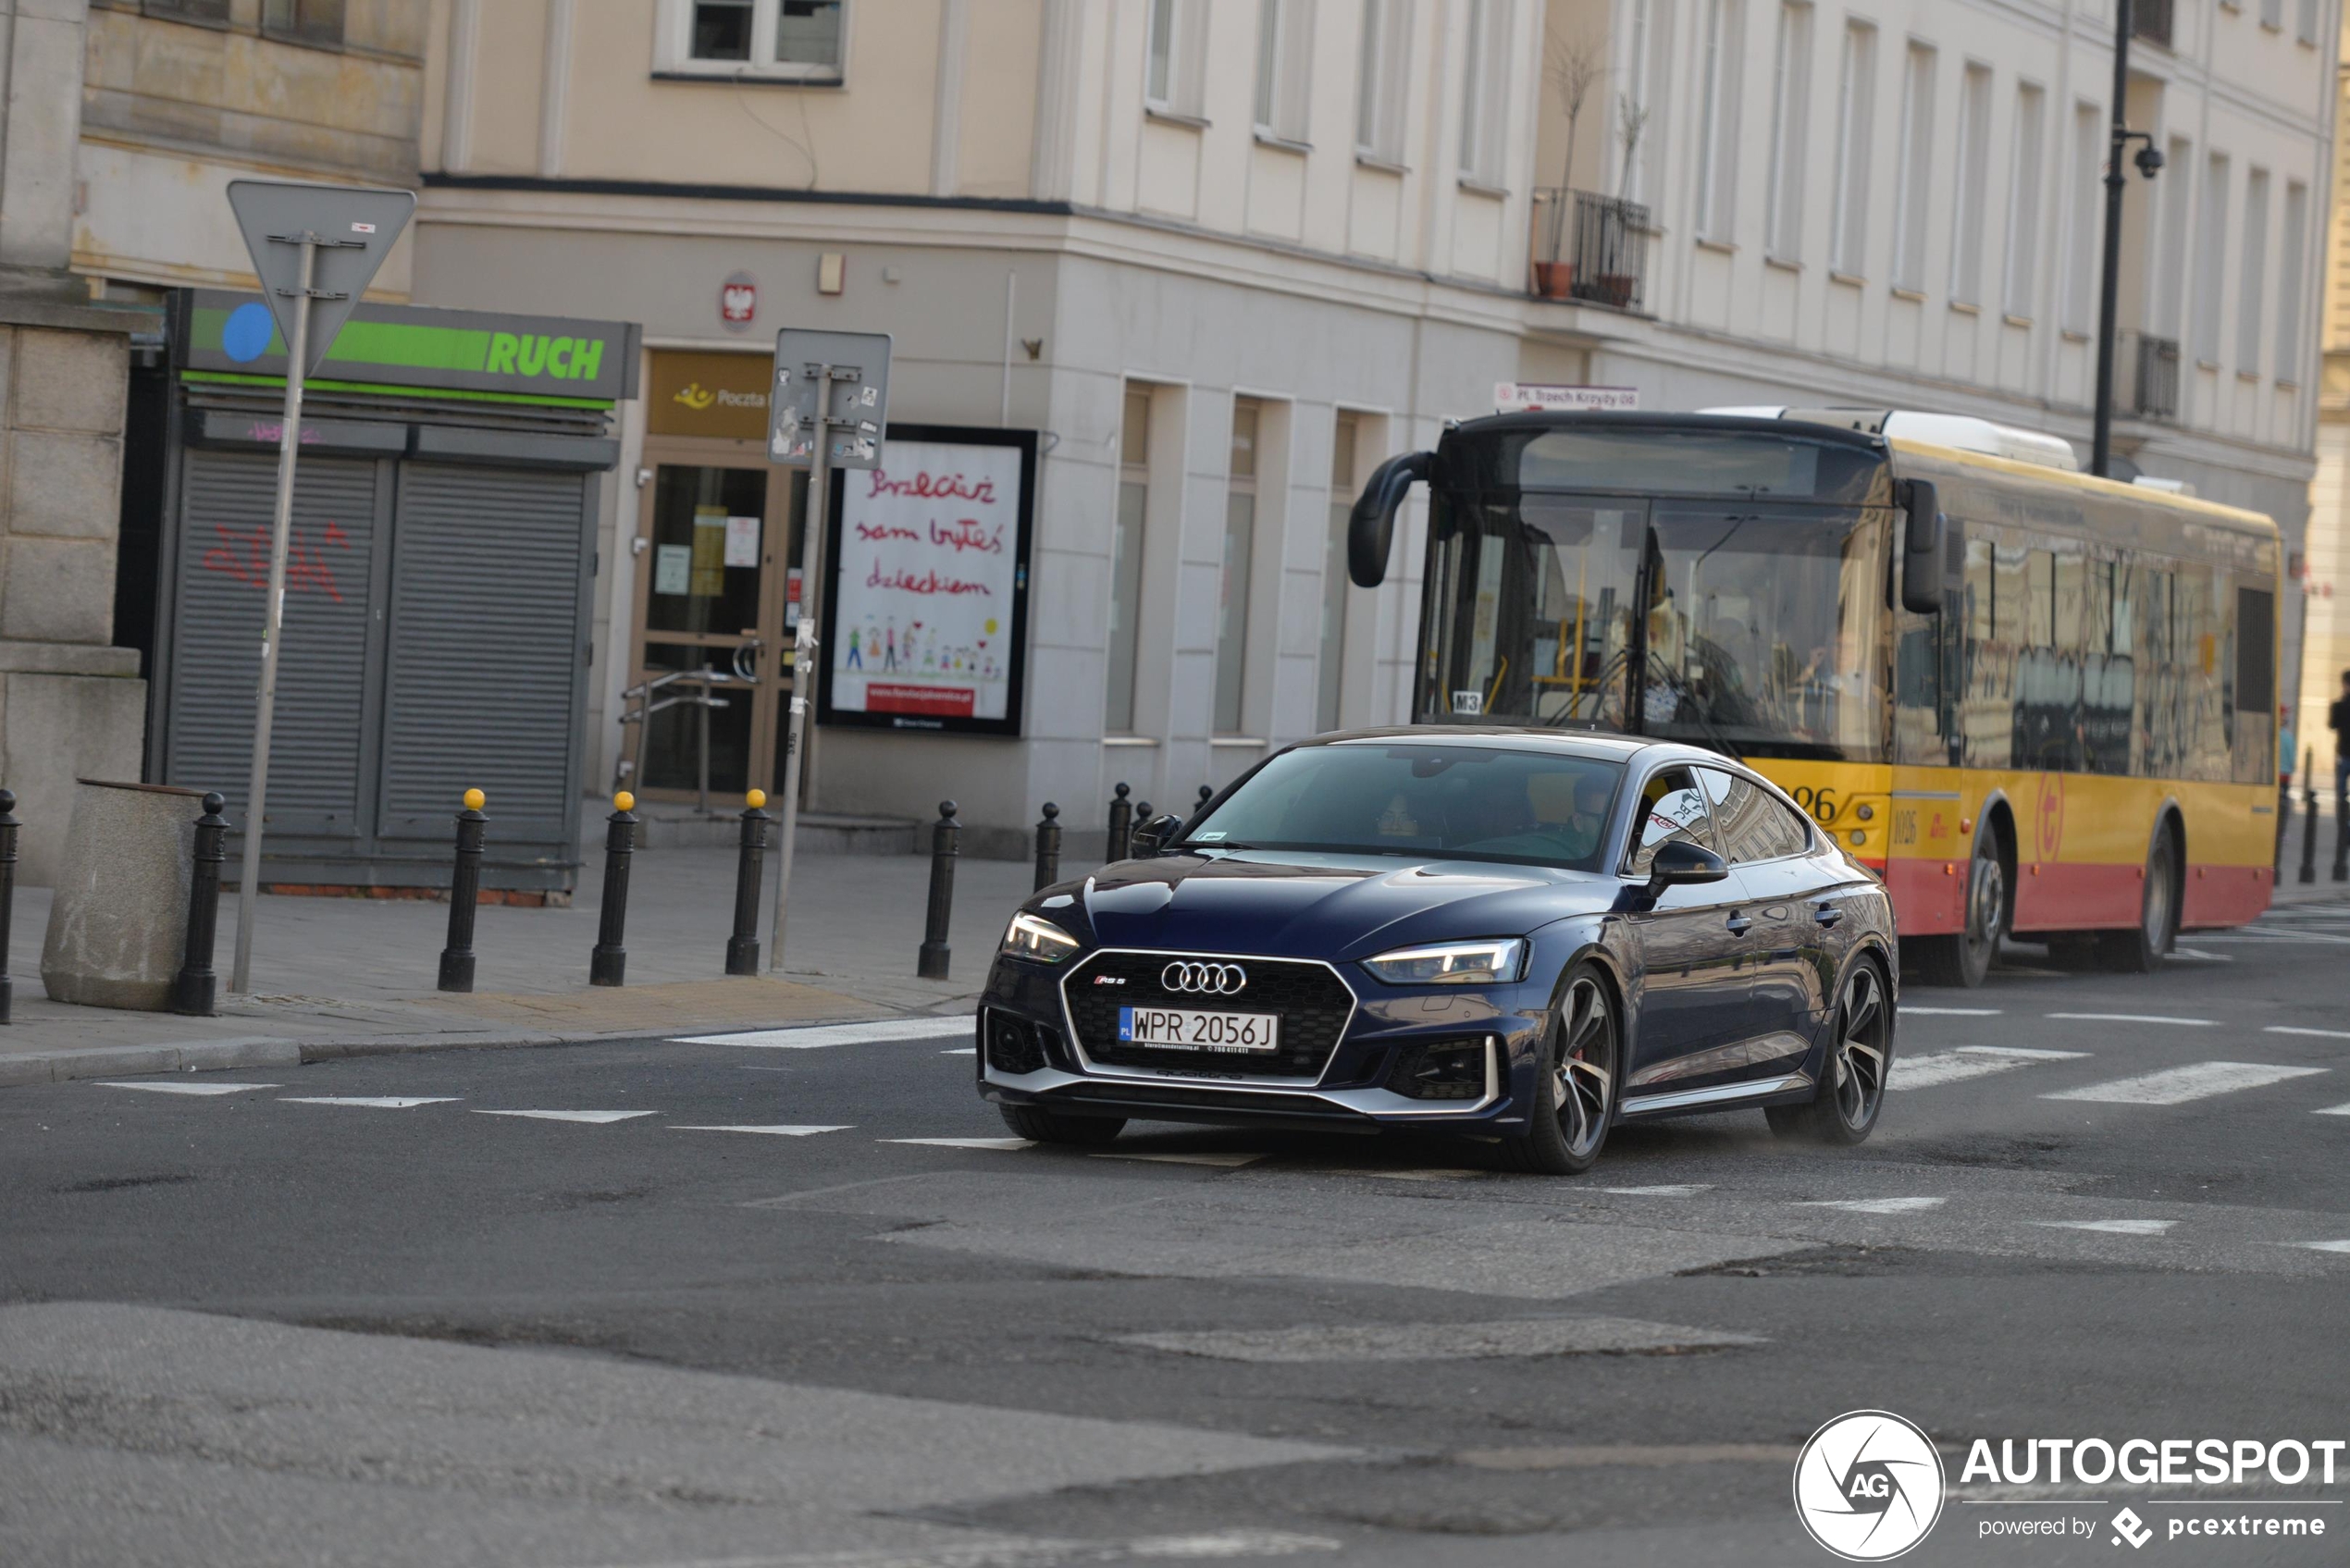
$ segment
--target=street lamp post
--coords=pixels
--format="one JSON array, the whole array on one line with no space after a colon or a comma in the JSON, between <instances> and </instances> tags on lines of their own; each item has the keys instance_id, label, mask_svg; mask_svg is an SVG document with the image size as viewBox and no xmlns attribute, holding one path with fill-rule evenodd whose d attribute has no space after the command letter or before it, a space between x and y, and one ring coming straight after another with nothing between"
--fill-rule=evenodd
<instances>
[{"instance_id":1,"label":"street lamp post","mask_svg":"<svg viewBox=\"0 0 2350 1568\"><path fill-rule=\"evenodd\" d=\"M2100 477L2109 476L2122 211L2126 178L2122 157L2132 140L2145 142L2134 159L2141 176L2151 180L2163 165L2163 154L2154 147L2151 133L2130 130L2127 121L2128 56L2133 30L2133 0L2116 0L2114 54L2109 151L2105 177L2106 203L2091 472Z\"/></svg>"}]
</instances>

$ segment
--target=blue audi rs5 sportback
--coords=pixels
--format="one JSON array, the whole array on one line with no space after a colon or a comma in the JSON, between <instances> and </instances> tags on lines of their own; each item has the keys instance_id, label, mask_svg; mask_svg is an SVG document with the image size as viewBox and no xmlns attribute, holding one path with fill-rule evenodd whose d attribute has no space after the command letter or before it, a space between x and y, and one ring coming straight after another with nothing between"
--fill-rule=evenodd
<instances>
[{"instance_id":1,"label":"blue audi rs5 sportback","mask_svg":"<svg viewBox=\"0 0 2350 1568\"><path fill-rule=\"evenodd\" d=\"M1136 829L1133 858L1035 893L1011 918L977 1013L979 1089L1019 1135L1045 1142L1104 1144L1133 1118L1317 1130L1435 1129L1498 1143L1513 1166L1554 1174L1588 1169L1620 1120L1760 1106L1776 1132L1849 1144L1867 1137L1879 1114L1893 1054L1899 970L1892 909L1885 890L1773 785L1730 759L1688 746L1582 733L1453 725L1333 734L1275 753L1185 821L1163 815Z\"/></svg>"}]
</instances>

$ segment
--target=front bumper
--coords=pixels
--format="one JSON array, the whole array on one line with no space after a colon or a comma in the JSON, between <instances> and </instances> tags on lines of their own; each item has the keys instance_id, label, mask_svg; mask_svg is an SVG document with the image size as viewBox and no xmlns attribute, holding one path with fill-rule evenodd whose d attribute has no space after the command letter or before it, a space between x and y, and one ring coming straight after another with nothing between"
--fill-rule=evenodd
<instances>
[{"instance_id":1,"label":"front bumper","mask_svg":"<svg viewBox=\"0 0 2350 1568\"><path fill-rule=\"evenodd\" d=\"M1355 1004L1326 1058L1311 1072L1227 1071L1189 1063L1177 1067L1107 1063L1090 1056L1059 981L1082 961L1050 967L998 957L990 973L978 1015L977 1088L986 1100L1070 1114L1239 1126L1367 1132L1385 1127L1417 1127L1498 1138L1525 1131L1538 1047L1549 1018L1550 996L1542 986L1519 984L1460 991L1383 987L1351 965L1330 965ZM1482 1052L1482 1081L1454 1086L1458 1098L1420 1098L1391 1088L1399 1066L1417 1048L1435 1046L1456 1054L1472 1044ZM990 1019L996 1014L1050 1031L1031 1053L990 1049ZM1168 959L1235 957L1169 951Z\"/></svg>"}]
</instances>

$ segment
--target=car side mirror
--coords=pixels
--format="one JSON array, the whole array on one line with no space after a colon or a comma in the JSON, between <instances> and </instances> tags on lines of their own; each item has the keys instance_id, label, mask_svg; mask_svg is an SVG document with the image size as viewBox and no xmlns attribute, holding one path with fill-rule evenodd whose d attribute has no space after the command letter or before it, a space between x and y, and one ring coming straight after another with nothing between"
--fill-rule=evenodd
<instances>
[{"instance_id":1,"label":"car side mirror","mask_svg":"<svg viewBox=\"0 0 2350 1568\"><path fill-rule=\"evenodd\" d=\"M1656 895L1674 886L1708 884L1726 880L1729 867L1721 856L1689 840L1673 840L1660 846L1651 860L1649 891Z\"/></svg>"},{"instance_id":2,"label":"car side mirror","mask_svg":"<svg viewBox=\"0 0 2350 1568\"><path fill-rule=\"evenodd\" d=\"M1939 507L1937 488L1928 480L1909 481L1900 580L1900 598L1903 608L1916 613L1934 614L1943 608L1944 544L1946 523Z\"/></svg>"},{"instance_id":3,"label":"car side mirror","mask_svg":"<svg viewBox=\"0 0 2350 1568\"><path fill-rule=\"evenodd\" d=\"M1156 858L1162 853L1165 846L1175 839L1181 831L1182 820L1172 813L1163 813L1134 828L1130 842L1130 851L1132 858Z\"/></svg>"}]
</instances>

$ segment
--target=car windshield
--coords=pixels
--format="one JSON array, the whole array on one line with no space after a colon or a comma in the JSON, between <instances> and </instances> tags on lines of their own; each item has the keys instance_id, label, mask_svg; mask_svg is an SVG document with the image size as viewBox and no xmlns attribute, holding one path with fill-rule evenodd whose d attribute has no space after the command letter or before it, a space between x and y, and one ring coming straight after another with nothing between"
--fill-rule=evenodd
<instances>
[{"instance_id":1,"label":"car windshield","mask_svg":"<svg viewBox=\"0 0 2350 1568\"><path fill-rule=\"evenodd\" d=\"M1486 747L1365 742L1306 747L1273 758L1189 830L1183 846L1375 854L1498 861L1588 870L1598 869L1611 806L1624 772L1621 763L1602 758Z\"/></svg>"}]
</instances>

